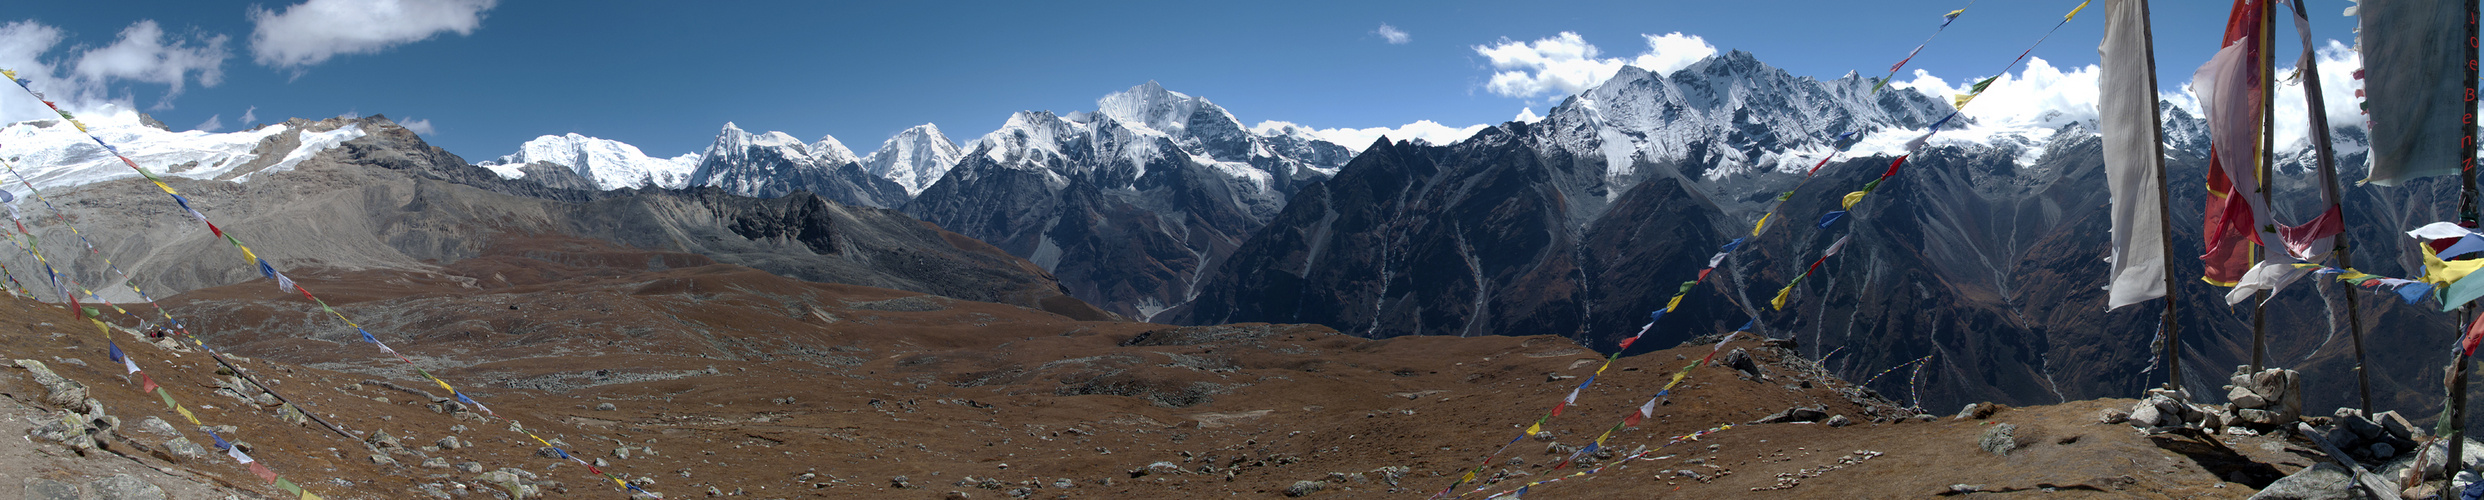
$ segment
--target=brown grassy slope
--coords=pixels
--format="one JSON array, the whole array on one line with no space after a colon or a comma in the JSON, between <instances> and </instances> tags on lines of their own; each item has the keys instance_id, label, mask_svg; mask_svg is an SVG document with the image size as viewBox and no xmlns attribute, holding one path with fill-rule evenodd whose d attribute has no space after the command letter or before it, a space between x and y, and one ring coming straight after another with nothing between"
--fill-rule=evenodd
<instances>
[{"instance_id":1,"label":"brown grassy slope","mask_svg":"<svg viewBox=\"0 0 2484 500\"><path fill-rule=\"evenodd\" d=\"M1563 396L1595 368L1601 357L1557 337L1406 337L1372 342L1313 326L1252 324L1181 328L1139 323L1077 321L1032 309L864 287L801 282L675 254L644 255L575 241L531 241L427 275L392 271L297 272L297 278L385 340L496 410L500 419L437 412L428 397L364 380L445 395L305 303L263 281L193 291L167 303L215 343L257 359L244 364L310 410L356 432L387 431L411 448L391 454L400 465L373 465L362 445L311 427L280 422L269 409L213 394L212 368L201 353L177 353L125 340L122 346L211 424L233 425L271 466L329 498L403 498L488 489L469 473L418 466L428 457L531 471L552 497L607 497L616 491L565 461L535 456L536 445L506 428L518 422L675 498L738 491L755 497L937 498L954 489L976 497L1101 498L1277 497L1294 482L1347 474L1314 497L1414 499L1436 491ZM1861 449L1885 454L1766 495L1818 498L1930 496L1956 483L2137 497L2244 497L2254 485L2312 462L2299 446L2244 438L2230 444L2266 466L2231 465L2185 441L2150 441L2123 426L2092 423L2094 410L2129 401L2092 401L2003 412L1991 421L2021 425L2031 447L2004 459L1974 448L1988 421L1872 422L1874 400L1850 397L1847 384L1747 338L1725 346L1753 351L1770 378L1751 381L1723 367L1700 366L1653 419L1615 435L1607 446L1626 450L1725 423L1740 424L1789 407L1815 404L1863 422L1843 429L1811 424L1743 425L1593 476L1536 486L1530 498L1735 498ZM117 416L176 418L117 374L92 328L72 325L56 305L0 300L0 356L43 360L89 387ZM1661 386L1669 373L1709 352L1700 344L1621 359L1569 409L1546 425L1560 445L1578 445L1614 423ZM1530 439L1513 448L1495 491L1558 475L1546 442ZM186 466L198 474L265 492L246 471L219 460ZM0 393L31 404L42 397L20 370L0 378ZM456 451L418 448L452 434L476 444ZM1684 467L1716 479L1711 483L1657 476ZM655 270L599 264L650 259L675 263ZM1411 470L1396 487L1375 470L1392 465ZM2243 468L2258 472L2242 484L2219 479ZM88 366L55 364L53 357L84 359Z\"/></svg>"}]
</instances>

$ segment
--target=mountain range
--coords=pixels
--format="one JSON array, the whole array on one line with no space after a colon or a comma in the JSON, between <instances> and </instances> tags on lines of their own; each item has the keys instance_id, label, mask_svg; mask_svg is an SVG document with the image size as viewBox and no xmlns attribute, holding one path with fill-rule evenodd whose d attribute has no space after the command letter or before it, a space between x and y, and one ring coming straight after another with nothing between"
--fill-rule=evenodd
<instances>
[{"instance_id":1,"label":"mountain range","mask_svg":"<svg viewBox=\"0 0 2484 500\"><path fill-rule=\"evenodd\" d=\"M317 265L414 267L476 255L476 241L532 232L695 254L803 279L864 284L1076 313L1192 325L1244 322L1312 322L1361 336L1555 334L1608 351L1634 333L1729 241L1745 242L1640 344L1657 347L1738 328L1796 341L1843 376L1858 377L1914 359L1931 360L1921 372L1874 385L1930 406L1985 400L2027 404L2132 394L2154 377L2154 306L2102 312L2106 199L2095 125L2063 112L2005 124L1958 117L1947 99L1850 75L1828 80L1793 75L1734 50L1663 75L1629 67L1533 120L1499 123L1451 145L1382 139L1357 151L1292 127L1254 131L1221 106L1150 82L1098 99L1095 111L1011 113L1000 128L959 145L931 124L908 129L861 156L830 136L806 144L783 132L750 133L728 123L702 153L655 158L623 143L577 135L543 136L498 159L468 165L372 119L299 121L233 134L174 133L130 123L100 129L139 159L206 186L286 200L356 200L349 210L375 222L331 255L283 255ZM2270 303L2270 359L2311 372L2314 404L2349 402L2352 362L2341 320L2347 291L2328 285L2290 290ZM2420 266L2397 230L2444 218L2449 182L2415 182L2400 188L2347 188L2349 227L2366 254L2361 270L2399 277ZM2221 289L2194 282L2180 287L2188 384L2215 388L2226 367L2250 359L2250 308L2224 306ZM0 150L23 160L38 186L129 190L117 164L41 131L58 125L31 121L0 129ZM2373 357L2418 356L2449 317L2366 294L2362 303ZM2167 103L2164 113L2174 200L2200 200L2206 130L2188 108ZM175 291L251 279L247 272L187 271L189 249L111 255L174 276L154 285ZM2439 375L2408 366L2373 368L2374 388L2396 408L2424 408ZM2280 218L2299 221L2314 213L2306 156L2285 154L2276 183ZM1814 220L1883 171L1935 122L1946 127L1842 220L1821 229ZM297 170L305 162L399 171L386 181L259 174ZM406 194L470 190L511 198L437 205ZM106 245L146 249L188 237L159 225L131 227L151 239ZM2361 170L2360 128L2339 127L2347 176ZM1777 311L1768 300L1815 259L1823 263ZM389 213L441 206L527 206L418 217ZM2175 228L2198 227L2199 204L2176 202ZM525 214L491 232L447 228ZM333 227L294 229L298 242L339 234ZM1822 248L1850 236L1843 253L1821 261ZM2197 272L2195 260L2176 258L2175 272ZM343 189L362 181L404 191ZM2177 237L2176 248L2197 248L2196 235Z\"/></svg>"}]
</instances>

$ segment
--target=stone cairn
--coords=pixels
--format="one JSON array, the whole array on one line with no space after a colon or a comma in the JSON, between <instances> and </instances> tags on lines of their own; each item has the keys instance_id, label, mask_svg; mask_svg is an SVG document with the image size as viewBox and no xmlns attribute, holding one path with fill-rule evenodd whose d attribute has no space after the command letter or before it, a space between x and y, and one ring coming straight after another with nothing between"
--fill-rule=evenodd
<instances>
[{"instance_id":1,"label":"stone cairn","mask_svg":"<svg viewBox=\"0 0 2484 500\"><path fill-rule=\"evenodd\" d=\"M2216 434L2253 435L2279 430L2301 420L2303 403L2299 373L2293 370L2273 368L2251 373L2246 367L2239 367L2229 379L2232 384L2223 386L2229 403L2218 405L2188 403L2174 392L2161 389L2150 389L2147 397L2134 405L2127 415L2128 423L2154 433L2185 426Z\"/></svg>"}]
</instances>

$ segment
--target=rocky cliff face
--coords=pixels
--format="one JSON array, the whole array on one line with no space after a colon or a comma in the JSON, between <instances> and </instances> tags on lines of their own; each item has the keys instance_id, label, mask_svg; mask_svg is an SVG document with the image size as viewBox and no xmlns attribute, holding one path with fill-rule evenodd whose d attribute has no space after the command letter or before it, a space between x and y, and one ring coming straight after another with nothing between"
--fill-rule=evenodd
<instances>
[{"instance_id":1,"label":"rocky cliff face","mask_svg":"<svg viewBox=\"0 0 2484 500\"><path fill-rule=\"evenodd\" d=\"M1234 116L1205 99L1171 92L1151 82L1099 100L1099 111L1058 115L1034 110L1013 115L1001 129L974 141L963 159L904 208L909 215L993 244L1053 272L1074 295L1133 318L1148 318L1190 297L1202 270L1228 253L1284 206L1286 197L1305 184L1327 178L1349 154L1342 147L1293 135L1263 136L1250 133Z\"/></svg>"},{"instance_id":2,"label":"rocky cliff face","mask_svg":"<svg viewBox=\"0 0 2484 500\"><path fill-rule=\"evenodd\" d=\"M738 196L772 198L799 192L808 192L849 205L885 208L901 207L910 197L903 186L864 170L855 155L830 136L812 144L805 144L781 132L751 134L728 122L707 150L701 154L696 169L688 176L687 187L715 187Z\"/></svg>"},{"instance_id":3,"label":"rocky cliff face","mask_svg":"<svg viewBox=\"0 0 2484 500\"><path fill-rule=\"evenodd\" d=\"M2109 207L2098 140L2091 124L2074 122L1971 140L1936 140L1841 221L1823 230L1813 223L1849 193L1888 169L1894 157L1851 144L1912 136L1947 113L1947 105L1911 91L1871 93L1860 78L1821 81L1791 77L1734 52L1663 77L1631 70L1568 101L1537 124L1506 123L1450 147L1375 144L1329 180L1308 186L1203 279L1197 298L1161 317L1185 325L1257 320L1313 322L1362 336L1557 334L1606 350L1633 334L1723 243L1750 235L1756 218L1784 198L1776 217L1650 333L1645 345L1663 346L1748 325L1757 333L1800 340L1806 354L1829 357L1829 367L1858 380L1917 358L1932 357L1919 377L1910 370L1885 377L1875 388L1937 409L1980 400L2033 403L2128 395L2165 377L2151 349L2161 309L2157 302L2110 312L2102 310ZM2297 285L2269 303L2269 364L2304 369L2314 405L2356 404L2343 293L2336 285ZM2427 359L2372 366L2377 406L2416 408L2439 404L2432 349L2451 329L2447 315L2397 303L2391 296L2357 292L2364 308L2367 359ZM2423 182L2404 188L2348 188L2348 212L2363 271L2404 276L2417 266L2403 229L2452 216L2455 182ZM2179 289L2187 385L2211 393L2233 367L2251 360L2251 307L2225 307L2223 289L2186 279ZM2176 237L2175 273L2197 277L2205 143L2197 120L2177 107L2166 114ZM2306 155L2294 154L2279 169L2280 218L2305 221L2319 209ZM1784 311L1767 302L1836 239L1850 235L1850 244L1794 290ZM2359 132L2340 128L2343 178L2360 176ZM1808 183L1800 175L1824 154L1839 149L1863 153L1829 163Z\"/></svg>"}]
</instances>

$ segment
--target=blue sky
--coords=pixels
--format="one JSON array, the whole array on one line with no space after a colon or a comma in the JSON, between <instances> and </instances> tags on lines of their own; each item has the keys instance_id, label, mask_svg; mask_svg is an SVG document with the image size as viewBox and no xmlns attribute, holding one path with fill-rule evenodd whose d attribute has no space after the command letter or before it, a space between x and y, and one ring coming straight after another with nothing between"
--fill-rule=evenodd
<instances>
[{"instance_id":1,"label":"blue sky","mask_svg":"<svg viewBox=\"0 0 2484 500\"><path fill-rule=\"evenodd\" d=\"M228 130L285 118L379 113L428 125L427 139L474 162L504 154L534 136L573 132L629 142L659 157L697 151L729 120L749 130L781 130L808 141L831 134L861 153L908 126L934 122L960 143L994 129L1013 111L1092 109L1096 98L1149 80L1220 103L1248 124L1279 119L1317 128L1396 127L1423 119L1458 126L1506 121L1528 106L1542 114L1564 94L1558 87L1526 95L1493 83L1494 73L1533 67L1499 67L1480 49L1553 40L1520 48L1595 46L1601 58L1631 60L1652 51L1647 35L1683 34L1720 50L1742 49L1795 74L1831 78L1853 71L1878 76L1933 31L1948 10L1970 9L1910 64L1955 84L1995 73L2079 2L2059 0L1928 1L1330 2L546 2L519 0L311 1L307 4L200 1L26 2L12 6L0 23L0 65L47 65L56 79L77 81L94 98L125 100L181 130L215 119ZM2160 1L2154 5L2161 81L2173 90L2215 49L2226 7L2218 2ZM2100 1L2034 52L2059 68L2092 65L2102 21ZM2350 40L2345 0L2309 0L2318 38ZM26 119L22 101L0 101L0 118ZM376 4L394 4L412 15L368 16ZM80 64L101 49L117 49L122 58ZM2290 23L2281 25L2280 47L2293 47ZM1379 30L1384 23L1405 36L1396 41ZM1681 59L1684 49L1649 56Z\"/></svg>"}]
</instances>

